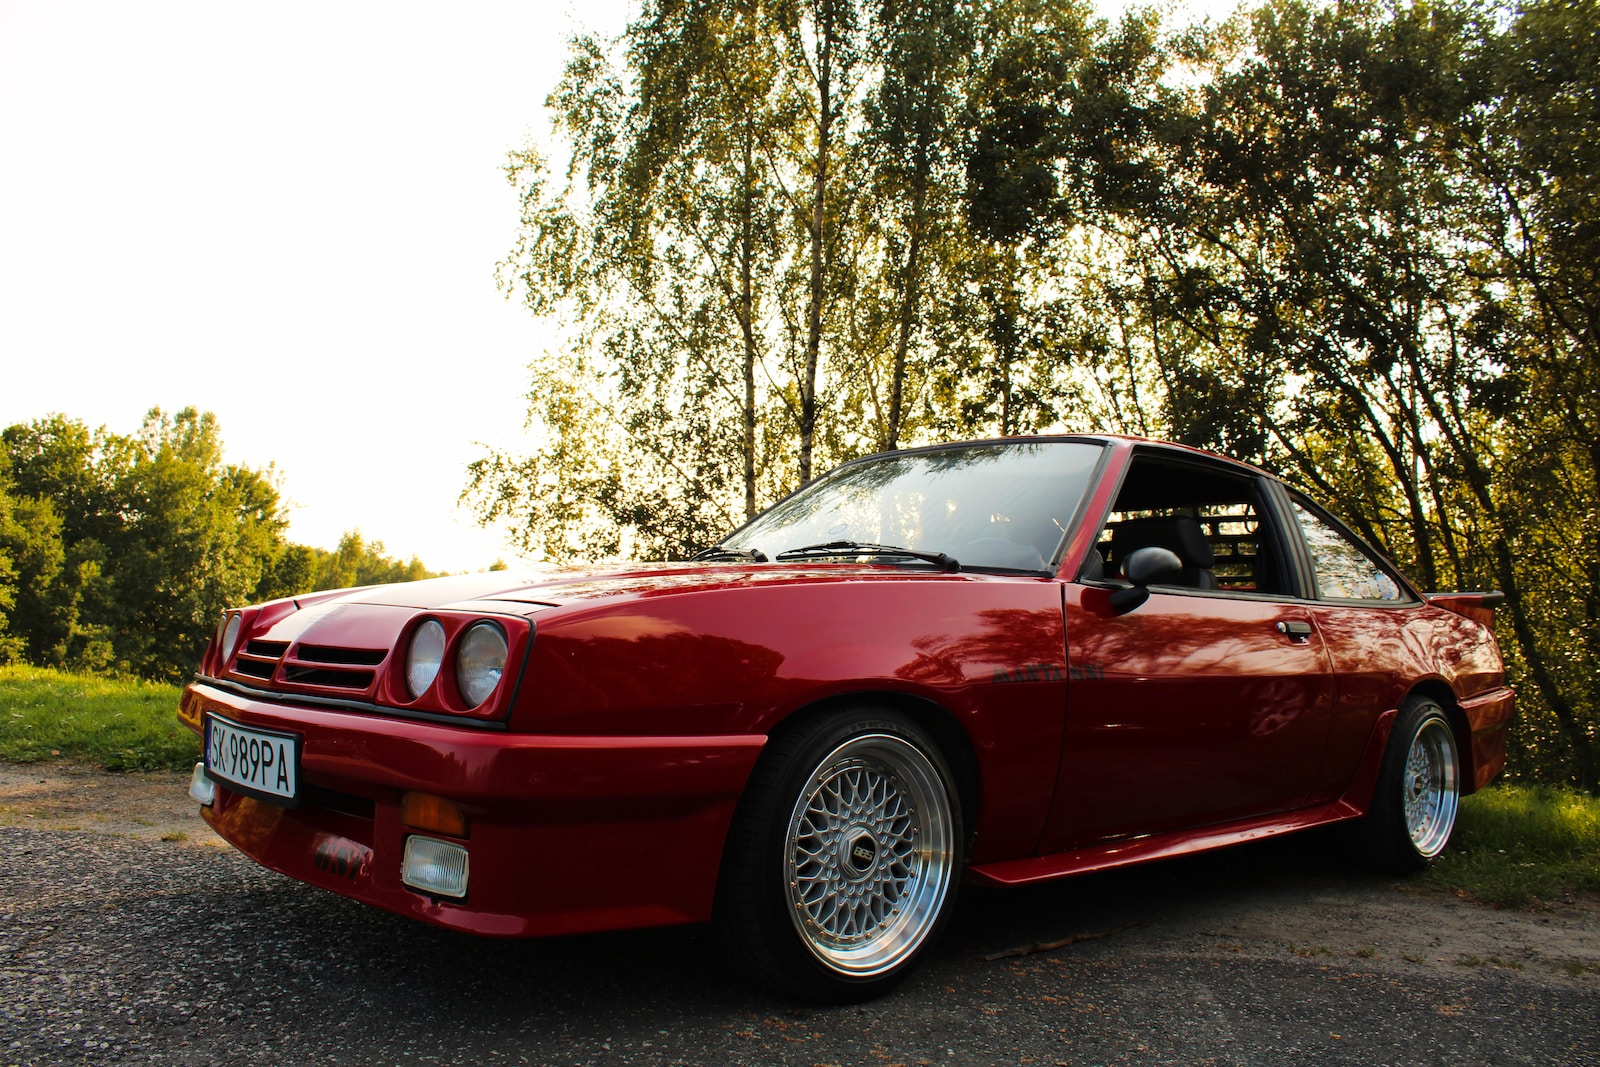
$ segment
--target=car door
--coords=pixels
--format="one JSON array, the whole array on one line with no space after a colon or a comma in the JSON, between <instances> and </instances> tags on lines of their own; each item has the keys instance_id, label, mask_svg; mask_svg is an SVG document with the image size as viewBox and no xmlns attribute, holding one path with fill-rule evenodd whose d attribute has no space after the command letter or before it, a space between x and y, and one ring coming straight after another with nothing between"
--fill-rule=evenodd
<instances>
[{"instance_id":1,"label":"car door","mask_svg":"<svg viewBox=\"0 0 1600 1067\"><path fill-rule=\"evenodd\" d=\"M1314 624L1325 641L1337 679L1336 703L1330 725L1322 772L1325 790L1337 794L1351 778L1369 742L1375 722L1386 711L1397 707L1425 664L1451 663L1460 658L1457 649L1435 647L1437 635L1425 617L1423 603L1381 557L1324 510L1297 494L1286 494L1288 510L1302 534L1317 598L1309 606Z\"/></svg>"},{"instance_id":2,"label":"car door","mask_svg":"<svg viewBox=\"0 0 1600 1067\"><path fill-rule=\"evenodd\" d=\"M1060 778L1041 852L1050 852L1115 839L1214 824L1305 806L1315 790L1335 692L1327 649L1292 569L1276 514L1255 477L1239 469L1153 455L1134 459L1099 543L1111 571L1087 572L1062 587L1070 679ZM1116 578L1116 536L1126 530L1148 526L1165 511L1200 525L1216 557L1184 570L1208 572L1188 585L1152 586L1147 602L1122 614L1112 606L1112 592L1128 586Z\"/></svg>"}]
</instances>

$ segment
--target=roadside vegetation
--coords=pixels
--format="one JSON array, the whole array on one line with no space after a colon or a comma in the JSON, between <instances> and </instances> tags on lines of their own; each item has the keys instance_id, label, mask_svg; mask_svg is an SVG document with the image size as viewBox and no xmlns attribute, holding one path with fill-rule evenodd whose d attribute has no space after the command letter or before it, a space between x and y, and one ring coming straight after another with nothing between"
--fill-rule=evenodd
<instances>
[{"instance_id":1,"label":"roadside vegetation","mask_svg":"<svg viewBox=\"0 0 1600 1067\"><path fill-rule=\"evenodd\" d=\"M195 736L174 718L181 690L174 685L133 678L115 678L19 665L0 667L0 761L19 764L60 759L114 771L187 770L197 760L199 747Z\"/></svg>"},{"instance_id":2,"label":"roadside vegetation","mask_svg":"<svg viewBox=\"0 0 1600 1067\"><path fill-rule=\"evenodd\" d=\"M0 430L0 661L174 682L194 667L222 609L317 590L430 577L419 558L406 563L387 557L383 544L350 530L333 551L289 542L287 512L273 467L257 470L224 462L220 425L212 414L186 408L171 416L155 407L135 434L121 434L57 414Z\"/></svg>"},{"instance_id":3,"label":"roadside vegetation","mask_svg":"<svg viewBox=\"0 0 1600 1067\"><path fill-rule=\"evenodd\" d=\"M1600 892L1600 799L1568 789L1500 783L1463 800L1456 833L1448 850L1425 876L1424 883L1494 905L1522 907L1564 900L1580 892Z\"/></svg>"}]
</instances>

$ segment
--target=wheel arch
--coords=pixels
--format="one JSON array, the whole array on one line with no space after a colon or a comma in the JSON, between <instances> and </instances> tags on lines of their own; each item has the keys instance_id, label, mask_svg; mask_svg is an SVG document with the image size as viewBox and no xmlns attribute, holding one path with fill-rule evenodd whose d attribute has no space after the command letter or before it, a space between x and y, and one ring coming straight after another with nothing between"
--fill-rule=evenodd
<instances>
[{"instance_id":1,"label":"wheel arch","mask_svg":"<svg viewBox=\"0 0 1600 1067\"><path fill-rule=\"evenodd\" d=\"M1453 691L1443 680L1435 678L1424 680L1416 684L1405 697L1406 701L1416 697L1423 697L1436 703L1444 712L1456 741L1457 757L1459 761L1458 773L1459 793L1464 796L1475 791L1475 771L1473 754L1471 726Z\"/></svg>"},{"instance_id":2,"label":"wheel arch","mask_svg":"<svg viewBox=\"0 0 1600 1067\"><path fill-rule=\"evenodd\" d=\"M980 812L981 780L975 749L969 735L956 715L943 705L929 698L899 691L865 689L830 696L798 708L777 723L769 733L769 741L799 730L818 718L844 710L869 707L898 712L913 720L933 738L954 776L966 837L963 843L963 855L968 851L977 827Z\"/></svg>"}]
</instances>

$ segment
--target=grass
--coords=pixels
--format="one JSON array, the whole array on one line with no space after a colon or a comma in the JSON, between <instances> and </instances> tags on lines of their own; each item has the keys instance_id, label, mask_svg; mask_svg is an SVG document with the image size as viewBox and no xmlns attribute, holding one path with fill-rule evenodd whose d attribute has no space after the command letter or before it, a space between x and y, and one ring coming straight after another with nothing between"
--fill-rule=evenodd
<instances>
[{"instance_id":1,"label":"grass","mask_svg":"<svg viewBox=\"0 0 1600 1067\"><path fill-rule=\"evenodd\" d=\"M1572 897L1575 893L1600 891L1600 799L1565 789L1504 784L1493 786L1463 800L1452 845L1422 880L1427 884L1499 906L1525 907Z\"/></svg>"},{"instance_id":2,"label":"grass","mask_svg":"<svg viewBox=\"0 0 1600 1067\"><path fill-rule=\"evenodd\" d=\"M130 679L118 679L25 666L0 666L0 762L25 763L56 759L94 765L113 771L188 769L198 758L199 744L196 736L177 722L175 716L181 690L177 686Z\"/></svg>"}]
</instances>

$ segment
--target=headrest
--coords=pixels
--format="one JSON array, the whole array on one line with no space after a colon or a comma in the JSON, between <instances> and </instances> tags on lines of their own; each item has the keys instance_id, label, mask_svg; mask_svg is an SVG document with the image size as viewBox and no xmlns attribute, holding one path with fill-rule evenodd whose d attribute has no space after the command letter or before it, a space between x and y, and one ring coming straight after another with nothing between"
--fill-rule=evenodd
<instances>
[{"instance_id":1,"label":"headrest","mask_svg":"<svg viewBox=\"0 0 1600 1067\"><path fill-rule=\"evenodd\" d=\"M1121 564L1132 551L1145 547L1162 547L1174 552L1187 567L1211 568L1215 561L1214 553L1199 521L1187 516L1136 518L1114 527L1112 539L1114 556Z\"/></svg>"},{"instance_id":2,"label":"headrest","mask_svg":"<svg viewBox=\"0 0 1600 1067\"><path fill-rule=\"evenodd\" d=\"M1205 535L1204 529L1196 519L1186 516L1180 516L1173 520L1179 545L1175 550L1186 565L1207 568L1213 567L1215 561L1215 555L1211 545Z\"/></svg>"}]
</instances>

